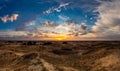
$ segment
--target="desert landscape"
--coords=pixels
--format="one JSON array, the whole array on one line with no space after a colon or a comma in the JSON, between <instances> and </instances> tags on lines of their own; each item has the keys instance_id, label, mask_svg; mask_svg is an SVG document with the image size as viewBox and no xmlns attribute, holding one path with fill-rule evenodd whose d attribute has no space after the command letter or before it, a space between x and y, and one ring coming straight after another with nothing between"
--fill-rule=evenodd
<instances>
[{"instance_id":1,"label":"desert landscape","mask_svg":"<svg viewBox=\"0 0 120 71\"><path fill-rule=\"evenodd\" d=\"M120 71L120 0L0 0L0 71Z\"/></svg>"},{"instance_id":2,"label":"desert landscape","mask_svg":"<svg viewBox=\"0 0 120 71\"><path fill-rule=\"evenodd\" d=\"M120 69L120 42L118 41L0 41L0 71L119 71Z\"/></svg>"}]
</instances>

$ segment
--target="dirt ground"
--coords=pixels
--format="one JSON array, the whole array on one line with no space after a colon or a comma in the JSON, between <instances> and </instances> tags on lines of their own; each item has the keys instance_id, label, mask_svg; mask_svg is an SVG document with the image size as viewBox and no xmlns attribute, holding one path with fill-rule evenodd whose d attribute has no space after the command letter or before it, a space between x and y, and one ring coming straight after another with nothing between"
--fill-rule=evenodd
<instances>
[{"instance_id":1,"label":"dirt ground","mask_svg":"<svg viewBox=\"0 0 120 71\"><path fill-rule=\"evenodd\" d=\"M0 71L120 71L120 41L0 41Z\"/></svg>"}]
</instances>

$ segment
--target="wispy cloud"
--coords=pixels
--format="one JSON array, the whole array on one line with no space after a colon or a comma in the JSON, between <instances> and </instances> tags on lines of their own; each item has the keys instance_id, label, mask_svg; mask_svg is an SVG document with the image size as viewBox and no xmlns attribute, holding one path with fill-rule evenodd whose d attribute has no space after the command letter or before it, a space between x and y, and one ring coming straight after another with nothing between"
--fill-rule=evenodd
<instances>
[{"instance_id":1,"label":"wispy cloud","mask_svg":"<svg viewBox=\"0 0 120 71\"><path fill-rule=\"evenodd\" d=\"M17 19L19 15L17 14L13 14L13 15L9 17L9 15L5 15L4 17L0 17L1 20L5 23L8 21L12 22L16 20L17 20Z\"/></svg>"},{"instance_id":2,"label":"wispy cloud","mask_svg":"<svg viewBox=\"0 0 120 71\"><path fill-rule=\"evenodd\" d=\"M27 32L25 31L0 31L0 37L18 37L23 36L21 37L27 36Z\"/></svg>"},{"instance_id":3,"label":"wispy cloud","mask_svg":"<svg viewBox=\"0 0 120 71\"><path fill-rule=\"evenodd\" d=\"M62 8L66 9L66 5L67 7L70 3L71 2L67 3L62 3L57 7L52 7L42 13L49 14L55 11L57 12L61 12Z\"/></svg>"},{"instance_id":4,"label":"wispy cloud","mask_svg":"<svg viewBox=\"0 0 120 71\"><path fill-rule=\"evenodd\" d=\"M57 16L60 17L58 18L64 21L70 20L69 19L69 17L62 15Z\"/></svg>"},{"instance_id":5,"label":"wispy cloud","mask_svg":"<svg viewBox=\"0 0 120 71\"><path fill-rule=\"evenodd\" d=\"M27 27L35 25L35 21L29 21L31 22L27 22L23 25Z\"/></svg>"},{"instance_id":6,"label":"wispy cloud","mask_svg":"<svg viewBox=\"0 0 120 71\"><path fill-rule=\"evenodd\" d=\"M92 0L91 2L90 0L55 0L56 2L58 2L58 3L66 3L66 2L71 2L71 3L69 7L70 9L80 8L83 9L85 12L91 12L96 9L97 6L99 6L100 3L99 2L97 2L98 0ZM100 1L100 0L99 1Z\"/></svg>"}]
</instances>

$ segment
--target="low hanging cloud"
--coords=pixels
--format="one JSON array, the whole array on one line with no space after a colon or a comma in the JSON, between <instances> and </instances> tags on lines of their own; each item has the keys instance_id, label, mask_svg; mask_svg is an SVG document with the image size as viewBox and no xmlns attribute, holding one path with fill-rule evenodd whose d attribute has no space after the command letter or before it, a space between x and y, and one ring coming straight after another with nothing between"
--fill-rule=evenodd
<instances>
[{"instance_id":1,"label":"low hanging cloud","mask_svg":"<svg viewBox=\"0 0 120 71\"><path fill-rule=\"evenodd\" d=\"M30 38L28 39L33 38L42 38L40 39L44 38L48 38L63 37L76 37L81 36L82 38L85 34L86 36L87 26L85 23L78 24L74 23L67 23L66 21L66 23L62 25L62 24L55 25L53 22L47 21L45 23L41 24L34 29L32 30L21 30L17 31L19 30L13 31L15 30L7 31L0 31L0 38L10 38L8 39L12 38L10 39L16 38L14 39L24 38L22 39L27 38L25 39ZM29 27L28 25L27 27Z\"/></svg>"},{"instance_id":2,"label":"low hanging cloud","mask_svg":"<svg viewBox=\"0 0 120 71\"><path fill-rule=\"evenodd\" d=\"M97 10L95 11L99 12L98 20L97 21L93 27L92 26L92 31L95 36L96 34L96 37L107 38L112 39L116 39L114 38L119 39L120 39L120 0L113 0L111 1L98 1L102 4L98 7L97 6Z\"/></svg>"},{"instance_id":3,"label":"low hanging cloud","mask_svg":"<svg viewBox=\"0 0 120 71\"><path fill-rule=\"evenodd\" d=\"M26 36L27 36L27 33L29 32L25 31L0 31L0 37L18 37L23 36L21 37Z\"/></svg>"},{"instance_id":4,"label":"low hanging cloud","mask_svg":"<svg viewBox=\"0 0 120 71\"><path fill-rule=\"evenodd\" d=\"M48 21L46 22L43 24L42 24L39 26L37 28L38 32L40 29L40 31L47 32L48 36L49 36L50 33L53 32L53 34L58 34L56 35L60 34L58 35L63 34L68 36L69 35L76 36L83 35L87 34L88 28L86 24L84 23L77 24L75 23L70 23L66 22L65 24L60 24L56 25L52 22L49 21L48 23Z\"/></svg>"},{"instance_id":5,"label":"low hanging cloud","mask_svg":"<svg viewBox=\"0 0 120 71\"><path fill-rule=\"evenodd\" d=\"M17 20L17 19L19 15L20 14L13 14L12 16L6 15L4 17L0 17L1 20L5 23L8 21L12 22L16 20Z\"/></svg>"}]
</instances>

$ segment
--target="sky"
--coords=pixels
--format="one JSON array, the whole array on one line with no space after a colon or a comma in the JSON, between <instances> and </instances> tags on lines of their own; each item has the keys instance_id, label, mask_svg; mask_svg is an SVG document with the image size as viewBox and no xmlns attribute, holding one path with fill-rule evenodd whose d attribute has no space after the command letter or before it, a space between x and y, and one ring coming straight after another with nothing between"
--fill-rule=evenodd
<instances>
[{"instance_id":1,"label":"sky","mask_svg":"<svg viewBox=\"0 0 120 71\"><path fill-rule=\"evenodd\" d=\"M28 0L0 0L0 40L120 40L120 0L75 0Z\"/></svg>"}]
</instances>

